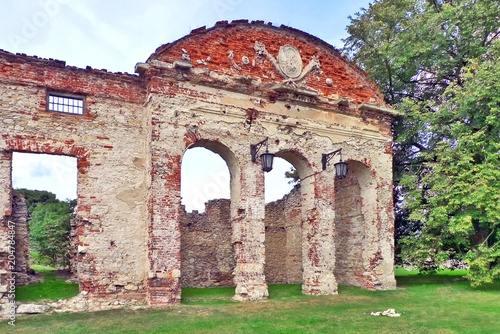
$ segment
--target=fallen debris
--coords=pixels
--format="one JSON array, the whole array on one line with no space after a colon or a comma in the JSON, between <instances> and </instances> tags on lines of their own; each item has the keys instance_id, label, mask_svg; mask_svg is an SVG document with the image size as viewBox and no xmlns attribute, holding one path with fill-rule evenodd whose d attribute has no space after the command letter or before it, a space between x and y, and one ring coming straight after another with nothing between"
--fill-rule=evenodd
<instances>
[{"instance_id":1,"label":"fallen debris","mask_svg":"<svg viewBox=\"0 0 500 334\"><path fill-rule=\"evenodd\" d=\"M388 309L384 311L375 312L371 312L371 315L374 316L381 316L398 317L402 315L400 313L396 313L395 309Z\"/></svg>"}]
</instances>

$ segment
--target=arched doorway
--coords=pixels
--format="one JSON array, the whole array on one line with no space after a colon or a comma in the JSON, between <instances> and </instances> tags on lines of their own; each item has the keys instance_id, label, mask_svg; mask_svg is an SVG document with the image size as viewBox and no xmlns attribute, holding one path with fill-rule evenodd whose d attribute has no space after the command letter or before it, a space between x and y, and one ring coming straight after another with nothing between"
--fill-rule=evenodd
<instances>
[{"instance_id":1,"label":"arched doorway","mask_svg":"<svg viewBox=\"0 0 500 334\"><path fill-rule=\"evenodd\" d=\"M375 197L374 189L371 186L371 178L370 169L360 162L354 161L348 161L348 168L349 172L344 179L337 179L335 183L335 232L336 262L334 274L339 284L362 286L366 285L364 258L365 258L363 251L366 240L366 210L375 210L371 202Z\"/></svg>"},{"instance_id":2,"label":"arched doorway","mask_svg":"<svg viewBox=\"0 0 500 334\"><path fill-rule=\"evenodd\" d=\"M266 201L265 210L265 253L266 257L265 270L266 280L268 284L279 283L302 283L302 272L301 223L302 219L301 210L301 196L299 180L295 180L292 178L286 178L285 173L297 170L286 160L279 157L275 157L273 170L265 174L265 197Z\"/></svg>"},{"instance_id":3,"label":"arched doorway","mask_svg":"<svg viewBox=\"0 0 500 334\"><path fill-rule=\"evenodd\" d=\"M231 151L225 146L216 142L200 140L186 151L182 159L181 176L181 193L183 206L180 218L181 238L181 287L190 287L233 286L233 272L235 265L234 253L231 240L232 236L231 215L231 186L234 182L232 177L236 172L236 161Z\"/></svg>"},{"instance_id":4,"label":"arched doorway","mask_svg":"<svg viewBox=\"0 0 500 334\"><path fill-rule=\"evenodd\" d=\"M266 212L265 221L266 235L265 239L266 259L265 273L267 283L304 283L303 267L304 237L307 227L304 223L313 202L312 170L304 157L297 152L285 150L276 153L277 161L283 160L285 162L286 170L290 171L290 166L295 172L296 181L289 185L290 191L277 201L266 203ZM287 183L290 179L285 179L283 170L278 170L283 175L266 175L266 194L268 190L267 177L283 178L282 183Z\"/></svg>"}]
</instances>

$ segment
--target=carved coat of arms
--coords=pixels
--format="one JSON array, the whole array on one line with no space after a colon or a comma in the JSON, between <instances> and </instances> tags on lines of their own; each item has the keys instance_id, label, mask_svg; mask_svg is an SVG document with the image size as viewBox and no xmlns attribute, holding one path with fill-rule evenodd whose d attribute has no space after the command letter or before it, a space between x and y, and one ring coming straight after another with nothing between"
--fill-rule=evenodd
<instances>
[{"instance_id":1,"label":"carved coat of arms","mask_svg":"<svg viewBox=\"0 0 500 334\"><path fill-rule=\"evenodd\" d=\"M266 57L285 80L284 83L292 84L303 80L312 70L320 72L320 66L319 59L315 56L313 56L308 65L304 68L303 67L302 59L299 51L294 47L290 45L285 45L281 46L278 54L277 59L267 51L264 44L256 40L254 47L255 50L259 56Z\"/></svg>"}]
</instances>

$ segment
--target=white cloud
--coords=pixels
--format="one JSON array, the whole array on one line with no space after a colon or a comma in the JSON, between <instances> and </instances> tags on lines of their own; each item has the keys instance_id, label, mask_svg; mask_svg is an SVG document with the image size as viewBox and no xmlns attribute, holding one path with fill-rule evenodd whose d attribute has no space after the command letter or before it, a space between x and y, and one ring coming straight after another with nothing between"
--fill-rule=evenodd
<instances>
[{"instance_id":1,"label":"white cloud","mask_svg":"<svg viewBox=\"0 0 500 334\"><path fill-rule=\"evenodd\" d=\"M76 199L77 189L77 173L76 158L66 156L62 156L41 154L31 154L14 152L12 163L12 185L14 189L25 188L35 190L45 190L54 193L59 200L72 199Z\"/></svg>"}]
</instances>

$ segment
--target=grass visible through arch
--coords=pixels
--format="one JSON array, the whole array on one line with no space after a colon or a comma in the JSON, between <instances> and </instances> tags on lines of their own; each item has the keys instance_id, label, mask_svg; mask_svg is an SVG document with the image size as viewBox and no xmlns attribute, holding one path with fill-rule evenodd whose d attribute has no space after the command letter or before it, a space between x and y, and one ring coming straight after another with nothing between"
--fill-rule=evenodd
<instances>
[{"instance_id":1,"label":"grass visible through arch","mask_svg":"<svg viewBox=\"0 0 500 334\"><path fill-rule=\"evenodd\" d=\"M194 333L361 333L458 333L498 333L500 326L500 281L480 288L472 288L463 277L464 272L442 272L436 275L425 276L398 270L398 289L390 291L368 291L355 287L340 286L338 296L306 296L301 294L299 285L269 285L270 298L264 301L239 303L231 300L235 288L183 289L183 304L175 306L156 309L132 310L126 309L88 313L41 315L17 318L15 328L9 327L9 333ZM395 318L370 316L371 312L384 310L394 307L402 316ZM7 326L5 321L0 323L0 332Z\"/></svg>"},{"instance_id":2,"label":"grass visible through arch","mask_svg":"<svg viewBox=\"0 0 500 334\"><path fill-rule=\"evenodd\" d=\"M188 305L218 305L235 303L232 299L235 293L235 287L216 287L214 288L182 288L182 303ZM271 284L268 286L269 296L269 300L288 300L307 297L302 294L300 284Z\"/></svg>"}]
</instances>

